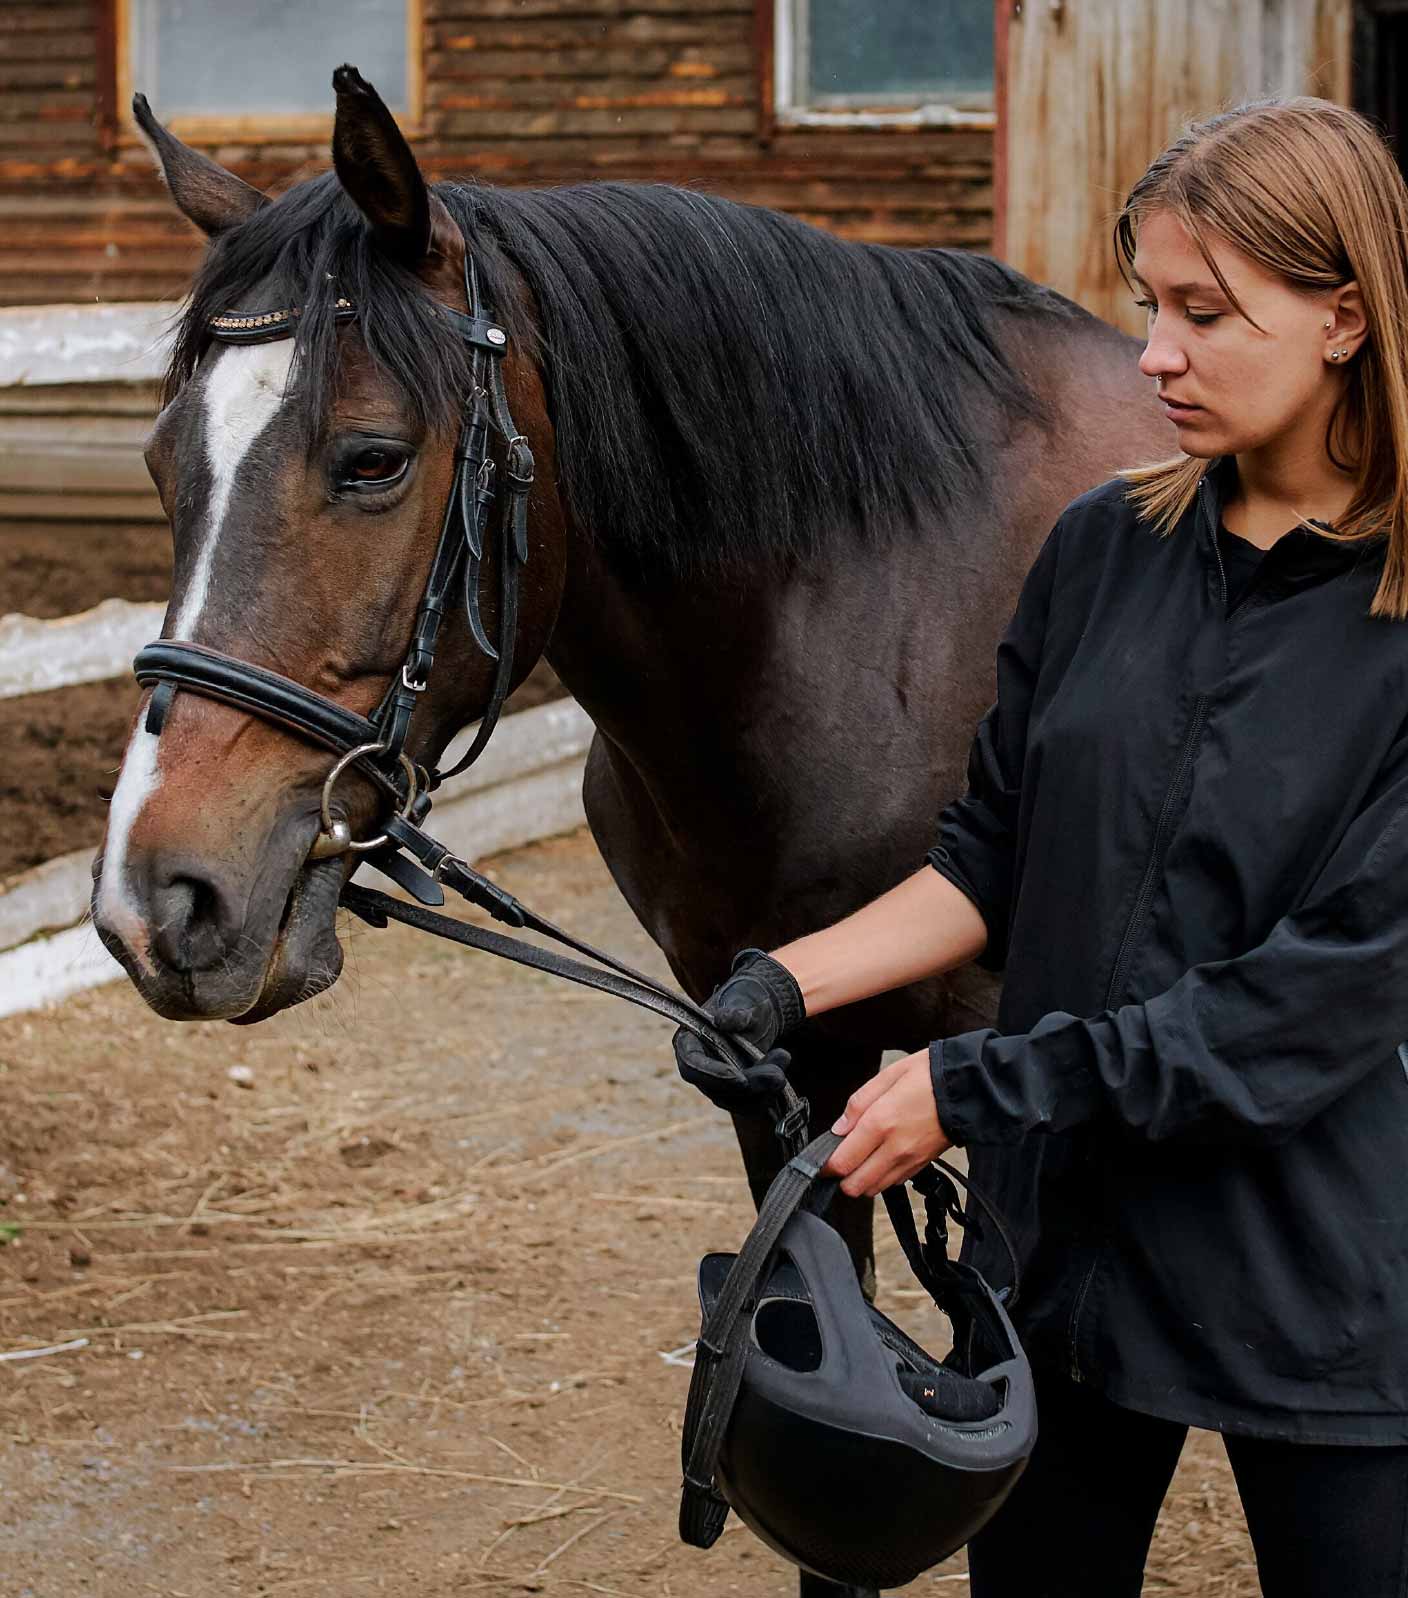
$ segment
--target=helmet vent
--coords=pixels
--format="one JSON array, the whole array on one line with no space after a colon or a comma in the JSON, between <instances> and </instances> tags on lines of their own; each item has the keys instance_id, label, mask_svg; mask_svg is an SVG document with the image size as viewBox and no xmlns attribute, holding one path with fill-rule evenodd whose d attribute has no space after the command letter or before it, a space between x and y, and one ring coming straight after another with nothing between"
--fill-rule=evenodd
<instances>
[{"instance_id":1,"label":"helmet vent","mask_svg":"<svg viewBox=\"0 0 1408 1598\"><path fill-rule=\"evenodd\" d=\"M752 1324L754 1342L766 1356L789 1369L801 1373L813 1372L821 1366L823 1351L819 1324L812 1306L806 1301L788 1297L771 1297L763 1300L757 1307Z\"/></svg>"}]
</instances>

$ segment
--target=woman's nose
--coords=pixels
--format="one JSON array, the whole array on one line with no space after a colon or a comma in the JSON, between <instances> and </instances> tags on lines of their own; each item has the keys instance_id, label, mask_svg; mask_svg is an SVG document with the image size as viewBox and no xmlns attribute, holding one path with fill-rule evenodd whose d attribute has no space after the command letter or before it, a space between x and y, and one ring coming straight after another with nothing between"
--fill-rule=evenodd
<instances>
[{"instance_id":1,"label":"woman's nose","mask_svg":"<svg viewBox=\"0 0 1408 1598\"><path fill-rule=\"evenodd\" d=\"M1172 376L1185 371L1187 363L1186 357L1173 338L1165 334L1156 321L1151 329L1144 349L1138 361L1139 370L1148 377Z\"/></svg>"}]
</instances>

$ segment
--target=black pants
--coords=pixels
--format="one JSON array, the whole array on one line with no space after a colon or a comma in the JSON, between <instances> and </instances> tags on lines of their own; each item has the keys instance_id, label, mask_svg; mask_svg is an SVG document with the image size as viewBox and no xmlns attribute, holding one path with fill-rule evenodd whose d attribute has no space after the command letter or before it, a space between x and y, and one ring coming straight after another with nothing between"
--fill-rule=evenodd
<instances>
[{"instance_id":1,"label":"black pants","mask_svg":"<svg viewBox=\"0 0 1408 1598\"><path fill-rule=\"evenodd\" d=\"M1091 1388L1038 1372L1039 1439L1032 1460L1004 1506L969 1546L971 1598L1137 1598L1157 1516L1185 1441L1187 1427L1117 1407ZM1408 1446L1332 1446L1227 1436L1224 1440L1244 1509L1264 1598L1394 1598L1408 1596Z\"/></svg>"}]
</instances>

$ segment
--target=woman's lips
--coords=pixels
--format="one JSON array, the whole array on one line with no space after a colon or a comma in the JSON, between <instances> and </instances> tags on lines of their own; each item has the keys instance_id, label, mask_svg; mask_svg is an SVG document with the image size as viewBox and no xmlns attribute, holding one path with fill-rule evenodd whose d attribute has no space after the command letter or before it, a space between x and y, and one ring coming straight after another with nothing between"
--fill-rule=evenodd
<instances>
[{"instance_id":1,"label":"woman's lips","mask_svg":"<svg viewBox=\"0 0 1408 1598\"><path fill-rule=\"evenodd\" d=\"M1188 419L1201 411L1201 407L1197 406L1180 404L1161 394L1160 399L1170 419L1176 422Z\"/></svg>"}]
</instances>

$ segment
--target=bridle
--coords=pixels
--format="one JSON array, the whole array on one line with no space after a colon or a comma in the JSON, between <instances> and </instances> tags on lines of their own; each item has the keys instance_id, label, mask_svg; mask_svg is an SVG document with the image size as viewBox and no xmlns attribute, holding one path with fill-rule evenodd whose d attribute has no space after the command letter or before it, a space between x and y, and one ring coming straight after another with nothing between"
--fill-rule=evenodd
<instances>
[{"instance_id":1,"label":"bridle","mask_svg":"<svg viewBox=\"0 0 1408 1598\"><path fill-rule=\"evenodd\" d=\"M388 831L371 840L353 841L346 823L331 818L331 792L344 771L354 764L397 802L400 820L411 824L423 817L435 788L476 761L493 732L509 690L513 670L520 574L528 558L526 505L534 480L534 458L509 411L501 372L509 335L483 309L474 262L466 249L464 279L468 315L448 307L440 308L471 352L471 400L454 449L455 470L429 575L417 610L409 650L377 709L367 718L282 675L220 651L182 640L158 640L139 651L133 666L140 685L156 685L146 714L146 730L159 735L176 691L185 689L258 715L332 751L340 757L325 783L322 804L323 827L309 854L316 861L349 852L374 853L394 842L405 848L410 840ZM497 666L489 702L469 750L450 770L426 772L404 752L416 706L429 683L441 627L458 585L474 643ZM495 498L495 464L488 451L491 427L503 441L507 495L499 530L499 645L490 642L481 617L479 588L485 533ZM238 346L293 338L300 311L289 309L243 315L231 313L213 317L207 326L213 339ZM357 308L340 298L332 314L338 322L355 318Z\"/></svg>"},{"instance_id":2,"label":"bridle","mask_svg":"<svg viewBox=\"0 0 1408 1598\"><path fill-rule=\"evenodd\" d=\"M691 1031L743 1069L761 1056L751 1043L718 1030L700 1006L542 918L422 830L435 789L478 759L495 728L510 686L514 661L520 574L528 559L527 502L534 480L534 454L512 420L501 373L509 336L482 305L476 268L466 242L464 282L468 314L440 307L472 354L470 404L454 450L455 469L436 548L405 658L374 713L365 717L285 676L221 651L183 640L159 639L140 650L133 664L139 685L154 688L143 725L159 737L176 692L188 691L260 717L338 755L321 790L321 830L308 853L310 862L358 853L420 902L415 906L347 881L340 903L373 926L394 920L633 1002ZM489 702L469 749L450 770L425 770L405 751L414 713L433 671L438 638L457 586L474 643L496 666ZM370 778L396 807L375 838L353 841L347 823L333 816L331 802L338 780L353 765ZM497 491L489 444L491 429L503 443L507 498L498 522L499 636L497 648L487 637L480 612L479 583L487 527ZM255 313L218 315L207 324L211 337L228 344L257 344L294 337L300 311L291 308ZM444 905L446 885L509 926L532 929L598 962L605 970L426 908ZM808 1103L785 1085L773 1110L776 1130L789 1157L802 1147L807 1132ZM332 313L339 323L357 318L359 308L339 298Z\"/></svg>"}]
</instances>

